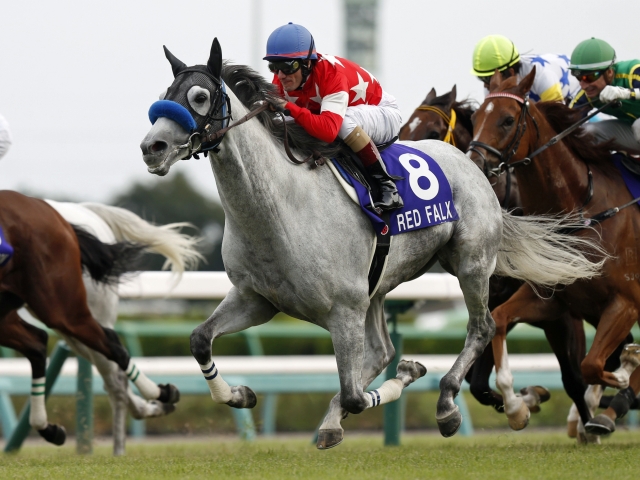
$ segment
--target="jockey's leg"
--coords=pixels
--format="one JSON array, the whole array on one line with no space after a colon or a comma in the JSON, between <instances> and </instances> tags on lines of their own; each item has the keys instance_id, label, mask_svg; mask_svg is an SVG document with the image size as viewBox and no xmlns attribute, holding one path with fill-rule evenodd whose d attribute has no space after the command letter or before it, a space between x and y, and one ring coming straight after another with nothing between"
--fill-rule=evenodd
<instances>
[{"instance_id":1,"label":"jockey's leg","mask_svg":"<svg viewBox=\"0 0 640 480\"><path fill-rule=\"evenodd\" d=\"M365 167L379 184L382 198L375 202L375 207L387 210L403 207L403 202L398 193L393 179L388 173L376 145L390 140L397 135L402 122L400 113L394 98L385 93L379 105L361 105L347 108L342 125L338 134L360 159Z\"/></svg>"},{"instance_id":2,"label":"jockey's leg","mask_svg":"<svg viewBox=\"0 0 640 480\"><path fill-rule=\"evenodd\" d=\"M390 210L402 207L403 202L397 190L394 180L388 173L378 150L374 143L367 134L360 126L356 126L354 130L344 139L345 143L350 147L362 162L364 166L369 172L374 180L378 183L380 190L380 199L374 203L375 207L385 210Z\"/></svg>"}]
</instances>

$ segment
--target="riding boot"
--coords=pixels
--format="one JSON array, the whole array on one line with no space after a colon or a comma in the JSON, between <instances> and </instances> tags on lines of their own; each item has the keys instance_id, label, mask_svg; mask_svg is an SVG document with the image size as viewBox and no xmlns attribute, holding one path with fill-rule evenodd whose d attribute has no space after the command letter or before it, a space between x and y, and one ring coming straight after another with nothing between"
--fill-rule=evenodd
<instances>
[{"instance_id":1,"label":"riding boot","mask_svg":"<svg viewBox=\"0 0 640 480\"><path fill-rule=\"evenodd\" d=\"M379 201L374 202L374 206L383 210L391 210L404 207L404 203L398 192L397 188L393 179L387 171L384 163L380 157L376 162L367 166L366 167L373 179L377 180L380 191L380 196ZM375 150L376 146L372 144L372 145Z\"/></svg>"},{"instance_id":2,"label":"riding boot","mask_svg":"<svg viewBox=\"0 0 640 480\"><path fill-rule=\"evenodd\" d=\"M387 171L384 163L376 146L367 134L358 126L344 139L345 143L351 148L361 161L364 166L378 184L380 192L380 196L379 200L374 202L374 207L383 210L391 210L403 207L404 203L398 192L394 181Z\"/></svg>"}]
</instances>

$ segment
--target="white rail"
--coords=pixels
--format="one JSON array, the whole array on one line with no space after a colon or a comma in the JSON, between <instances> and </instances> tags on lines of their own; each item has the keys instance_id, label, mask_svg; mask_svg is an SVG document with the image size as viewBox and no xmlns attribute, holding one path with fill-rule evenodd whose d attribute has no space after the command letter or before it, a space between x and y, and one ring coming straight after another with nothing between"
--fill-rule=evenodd
<instances>
[{"instance_id":1,"label":"white rail","mask_svg":"<svg viewBox=\"0 0 640 480\"><path fill-rule=\"evenodd\" d=\"M124 298L163 298L186 299L221 299L225 297L232 285L225 272L185 272L180 280L176 284L177 278L169 272L142 272L141 274L119 285L119 295ZM462 294L457 279L451 275L444 273L429 273L409 282L403 283L389 293L386 298L392 300L417 300L436 299L443 300L462 299Z\"/></svg>"}]
</instances>

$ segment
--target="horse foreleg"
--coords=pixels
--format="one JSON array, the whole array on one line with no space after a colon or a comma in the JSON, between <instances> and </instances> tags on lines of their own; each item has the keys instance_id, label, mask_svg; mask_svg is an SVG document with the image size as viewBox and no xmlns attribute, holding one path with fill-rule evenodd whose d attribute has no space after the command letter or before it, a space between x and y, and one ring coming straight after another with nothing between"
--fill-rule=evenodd
<instances>
[{"instance_id":1,"label":"horse foreleg","mask_svg":"<svg viewBox=\"0 0 640 480\"><path fill-rule=\"evenodd\" d=\"M48 442L59 446L64 444L66 439L66 430L60 425L48 423L45 401L45 378L47 343L48 336L46 332L23 321L14 309L5 315L4 319L0 320L0 344L13 349L24 355L30 362L32 370L32 384L31 388L29 424Z\"/></svg>"},{"instance_id":2,"label":"horse foreleg","mask_svg":"<svg viewBox=\"0 0 640 480\"><path fill-rule=\"evenodd\" d=\"M384 297L376 297L371 302L365 319L364 357L361 376L361 383L364 390L376 378L391 361L396 353L389 337L383 308L384 302ZM396 378L387 380L377 389L365 393L366 409L371 408L397 400L401 395L403 389L425 374L427 369L417 362L403 360L398 365ZM340 392L332 399L327 413L318 433L317 449L327 449L336 446L342 442L343 436L343 430L340 423L350 412L342 405Z\"/></svg>"},{"instance_id":3,"label":"horse foreleg","mask_svg":"<svg viewBox=\"0 0 640 480\"><path fill-rule=\"evenodd\" d=\"M194 329L190 337L190 347L193 355L199 365L210 390L213 401L217 403L230 405L235 408L253 408L257 401L255 394L251 389L245 386L229 386L220 374L212 358L211 351L213 340L223 335L238 332L269 321L279 311L263 297L254 292L241 292L234 286L225 298L207 320Z\"/></svg>"},{"instance_id":4,"label":"horse foreleg","mask_svg":"<svg viewBox=\"0 0 640 480\"><path fill-rule=\"evenodd\" d=\"M525 284L506 302L493 311L492 315L496 323L496 332L492 342L496 371L496 385L503 395L505 406L505 412L508 418L510 427L515 430L521 430L528 425L530 412L524 398L515 394L513 390L513 376L509 368L506 338L507 329L510 324L517 322L535 323L559 317L563 313L560 305L555 299L543 300L536 295L529 285Z\"/></svg>"}]
</instances>

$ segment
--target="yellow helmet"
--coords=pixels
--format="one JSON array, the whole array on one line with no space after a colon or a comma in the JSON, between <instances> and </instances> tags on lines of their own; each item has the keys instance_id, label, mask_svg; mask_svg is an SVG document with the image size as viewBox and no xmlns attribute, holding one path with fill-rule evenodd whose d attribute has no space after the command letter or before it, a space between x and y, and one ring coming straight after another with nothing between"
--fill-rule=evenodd
<instances>
[{"instance_id":1,"label":"yellow helmet","mask_svg":"<svg viewBox=\"0 0 640 480\"><path fill-rule=\"evenodd\" d=\"M476 45L473 54L473 67L471 71L473 75L481 77L493 75L496 69L503 71L511 67L520 61L520 56L518 51L512 41L501 35L489 35L480 40Z\"/></svg>"}]
</instances>

